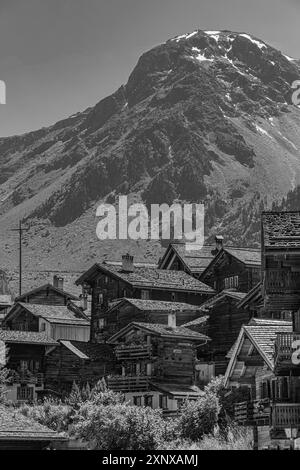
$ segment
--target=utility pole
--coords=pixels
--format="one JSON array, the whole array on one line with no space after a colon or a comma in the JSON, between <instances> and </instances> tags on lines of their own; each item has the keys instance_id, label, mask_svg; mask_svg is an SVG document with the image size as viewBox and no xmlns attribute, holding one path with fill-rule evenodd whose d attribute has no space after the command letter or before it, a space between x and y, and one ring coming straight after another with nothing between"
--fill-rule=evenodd
<instances>
[{"instance_id":1,"label":"utility pole","mask_svg":"<svg viewBox=\"0 0 300 470\"><path fill-rule=\"evenodd\" d=\"M19 227L16 229L12 229L11 231L20 233L19 234L19 296L23 295L22 294L22 238L23 232L28 230L28 227L24 227L22 226L22 222L20 219L19 223Z\"/></svg>"}]
</instances>

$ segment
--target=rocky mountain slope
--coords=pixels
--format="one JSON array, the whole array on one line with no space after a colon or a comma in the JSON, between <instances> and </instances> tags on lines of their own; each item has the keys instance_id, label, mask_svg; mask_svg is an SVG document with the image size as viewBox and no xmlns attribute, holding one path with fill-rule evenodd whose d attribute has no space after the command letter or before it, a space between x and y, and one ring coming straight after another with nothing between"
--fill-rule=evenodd
<instances>
[{"instance_id":1,"label":"rocky mountain slope","mask_svg":"<svg viewBox=\"0 0 300 470\"><path fill-rule=\"evenodd\" d=\"M0 139L0 263L11 268L17 263L17 234L11 231L22 217L30 227L24 236L25 264L28 269L80 269L103 257L118 257L125 250L134 246L137 257L151 260L159 255L160 245L156 242L100 242L96 237L96 208L101 201L113 203L119 195L129 194L131 201L143 200L146 204L179 201L195 202L204 201L206 206L206 236L211 237L215 232L222 233L228 244L255 246L259 243L259 214L262 208L268 208L280 201L300 183L300 109L291 103L292 82L300 78L300 61L289 57L258 39L244 33L199 30L167 41L141 56L126 85L93 107L49 127L24 135Z\"/></svg>"}]
</instances>

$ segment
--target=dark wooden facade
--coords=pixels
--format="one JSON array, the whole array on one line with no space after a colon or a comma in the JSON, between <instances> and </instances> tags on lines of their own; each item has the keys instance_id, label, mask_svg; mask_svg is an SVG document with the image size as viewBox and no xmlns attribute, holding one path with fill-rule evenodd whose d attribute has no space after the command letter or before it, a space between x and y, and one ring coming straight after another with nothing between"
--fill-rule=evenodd
<instances>
[{"instance_id":1,"label":"dark wooden facade","mask_svg":"<svg viewBox=\"0 0 300 470\"><path fill-rule=\"evenodd\" d=\"M243 294L229 291L220 294L202 306L202 315L207 315L207 319L204 324L201 319L193 321L183 325L188 328L206 334L211 340L205 347L199 350L198 357L203 363L214 362L214 371L215 375L225 374L228 363L227 354L234 344L237 338L243 324L248 323L251 317L251 313L249 311L239 308L238 304L243 296Z\"/></svg>"},{"instance_id":2,"label":"dark wooden facade","mask_svg":"<svg viewBox=\"0 0 300 470\"><path fill-rule=\"evenodd\" d=\"M298 310L300 306L300 212L265 212L262 216L262 246L263 268L263 292L264 302L263 315L275 318L292 318L292 314Z\"/></svg>"},{"instance_id":3,"label":"dark wooden facade","mask_svg":"<svg viewBox=\"0 0 300 470\"><path fill-rule=\"evenodd\" d=\"M116 372L116 359L111 346L107 345L86 343L74 341L61 341L58 347L54 349L51 353L47 355L46 361L45 386L48 392L55 391L56 393L65 394L69 393L74 382L81 386L88 384L91 386L95 385L100 379Z\"/></svg>"},{"instance_id":4,"label":"dark wooden facade","mask_svg":"<svg viewBox=\"0 0 300 470\"><path fill-rule=\"evenodd\" d=\"M230 248L220 250L216 256L200 277L200 280L214 288L218 293L224 289L234 288L241 292L248 292L257 285L261 278L260 251L247 249L237 249Z\"/></svg>"},{"instance_id":5,"label":"dark wooden facade","mask_svg":"<svg viewBox=\"0 0 300 470\"><path fill-rule=\"evenodd\" d=\"M58 288L50 284L45 285L41 286L16 298L16 302L30 303L35 304L43 305L64 306L68 304L70 300L79 301L79 298Z\"/></svg>"}]
</instances>

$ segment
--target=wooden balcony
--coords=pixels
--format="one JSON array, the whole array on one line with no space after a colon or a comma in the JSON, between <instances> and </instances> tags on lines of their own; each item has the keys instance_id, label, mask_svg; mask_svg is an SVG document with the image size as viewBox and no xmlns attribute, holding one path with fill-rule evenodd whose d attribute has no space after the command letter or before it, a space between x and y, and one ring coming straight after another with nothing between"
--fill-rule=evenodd
<instances>
[{"instance_id":1,"label":"wooden balcony","mask_svg":"<svg viewBox=\"0 0 300 470\"><path fill-rule=\"evenodd\" d=\"M292 364L292 355L294 350L292 346L295 341L300 340L300 334L292 332L282 332L277 334L275 345L275 356L274 356L276 372L278 374L285 375L289 375L290 371L298 371L300 376L300 365Z\"/></svg>"},{"instance_id":2,"label":"wooden balcony","mask_svg":"<svg viewBox=\"0 0 300 470\"><path fill-rule=\"evenodd\" d=\"M298 292L300 285L300 273L289 270L268 270L266 274L266 289L268 293L289 292Z\"/></svg>"},{"instance_id":3,"label":"wooden balcony","mask_svg":"<svg viewBox=\"0 0 300 470\"><path fill-rule=\"evenodd\" d=\"M149 385L150 377L146 376L119 376L112 376L107 378L107 384L110 389L116 392L121 392L125 393L128 392L149 391Z\"/></svg>"},{"instance_id":4,"label":"wooden balcony","mask_svg":"<svg viewBox=\"0 0 300 470\"><path fill-rule=\"evenodd\" d=\"M293 404L295 403L277 403L272 406L272 419L271 423L273 428L277 429L294 428L300 428L300 403Z\"/></svg>"},{"instance_id":5,"label":"wooden balcony","mask_svg":"<svg viewBox=\"0 0 300 470\"><path fill-rule=\"evenodd\" d=\"M36 387L43 387L44 383L44 374L40 373L34 373L23 372L19 373L15 373L12 377L12 379L11 379L13 383L19 383L23 385L28 385L28 384L32 385L36 385Z\"/></svg>"},{"instance_id":6,"label":"wooden balcony","mask_svg":"<svg viewBox=\"0 0 300 470\"><path fill-rule=\"evenodd\" d=\"M115 351L117 359L117 360L121 361L134 360L151 359L150 358L152 354L152 347L146 343L137 345L133 344L123 344L116 346Z\"/></svg>"},{"instance_id":7,"label":"wooden balcony","mask_svg":"<svg viewBox=\"0 0 300 470\"><path fill-rule=\"evenodd\" d=\"M263 400L248 401L237 403L235 405L235 410L234 415L237 422L242 425L268 425L270 422L271 410L270 406L270 402L267 398Z\"/></svg>"}]
</instances>

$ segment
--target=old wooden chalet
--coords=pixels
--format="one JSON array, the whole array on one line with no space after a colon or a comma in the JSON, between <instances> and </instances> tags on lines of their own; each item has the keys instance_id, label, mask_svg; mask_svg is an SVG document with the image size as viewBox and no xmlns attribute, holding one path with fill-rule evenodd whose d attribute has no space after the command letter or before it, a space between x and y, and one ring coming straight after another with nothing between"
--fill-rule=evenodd
<instances>
[{"instance_id":1,"label":"old wooden chalet","mask_svg":"<svg viewBox=\"0 0 300 470\"><path fill-rule=\"evenodd\" d=\"M216 245L204 245L200 250L187 250L184 242L176 242L170 243L158 265L159 269L183 271L199 279L200 276L214 258L221 246L222 237L218 237L216 241Z\"/></svg>"},{"instance_id":2,"label":"old wooden chalet","mask_svg":"<svg viewBox=\"0 0 300 470\"><path fill-rule=\"evenodd\" d=\"M207 377L208 382L213 376L225 373L228 363L227 354L229 350L235 342L238 335L243 324L249 321L249 312L238 307L239 302L244 298L246 294L233 290L224 290L200 306L201 315L196 319L184 324L183 326L193 330L207 334L211 340L205 347L199 350L198 357L199 360L198 369L200 376Z\"/></svg>"},{"instance_id":3,"label":"old wooden chalet","mask_svg":"<svg viewBox=\"0 0 300 470\"><path fill-rule=\"evenodd\" d=\"M111 389L125 393L126 398L136 405L141 405L164 409L165 413L178 411L184 399L195 399L200 396L202 392L195 384L195 366L197 362L196 349L209 341L208 337L200 333L194 332L181 326L176 326L176 314L170 313L168 325L154 324L138 322L131 323L110 338L109 343L115 345L115 353L119 363L120 375L115 375L108 378L108 385Z\"/></svg>"},{"instance_id":4,"label":"old wooden chalet","mask_svg":"<svg viewBox=\"0 0 300 470\"><path fill-rule=\"evenodd\" d=\"M93 387L101 378L104 378L114 373L116 369L116 360L113 347L107 344L101 344L86 342L59 340L59 346L54 349L46 356L45 379L45 387L49 393L53 392L63 395L70 392L75 381L79 386L84 386L88 384Z\"/></svg>"},{"instance_id":5,"label":"old wooden chalet","mask_svg":"<svg viewBox=\"0 0 300 470\"><path fill-rule=\"evenodd\" d=\"M264 308L265 315L275 318L291 318L293 313L299 309L300 303L300 211L295 212L264 212L262 215L262 232L263 286Z\"/></svg>"},{"instance_id":6,"label":"old wooden chalet","mask_svg":"<svg viewBox=\"0 0 300 470\"><path fill-rule=\"evenodd\" d=\"M63 290L64 281L62 277L55 275L53 279L53 284L48 283L33 289L23 294L15 299L16 302L19 302L43 305L53 305L60 306L67 305L71 301L78 302L80 301L79 297L67 292Z\"/></svg>"},{"instance_id":7,"label":"old wooden chalet","mask_svg":"<svg viewBox=\"0 0 300 470\"><path fill-rule=\"evenodd\" d=\"M198 317L201 313L199 306L185 303L155 300L149 300L130 298L124 298L111 303L111 307L103 314L103 323L102 321L103 335L104 339L109 338L131 322L141 322L167 324L168 322L168 316L170 312L176 313L177 321L178 326L179 326Z\"/></svg>"},{"instance_id":8,"label":"old wooden chalet","mask_svg":"<svg viewBox=\"0 0 300 470\"><path fill-rule=\"evenodd\" d=\"M218 253L202 273L199 279L212 287L218 292L222 291L224 289L234 288L242 292L248 292L261 280L261 250L241 248L225 247L218 250Z\"/></svg>"},{"instance_id":9,"label":"old wooden chalet","mask_svg":"<svg viewBox=\"0 0 300 470\"><path fill-rule=\"evenodd\" d=\"M300 434L300 361L293 361L293 357L300 335L299 320L300 312L294 316L294 322L269 319L254 319L247 325L243 327L232 352L230 362L226 374L226 380L229 387L249 387L249 400L237 403L235 407L236 420L241 424L253 425L258 448L294 448L296 441Z\"/></svg>"},{"instance_id":10,"label":"old wooden chalet","mask_svg":"<svg viewBox=\"0 0 300 470\"><path fill-rule=\"evenodd\" d=\"M46 334L54 340L63 339L67 340L88 341L90 334L90 322L81 309L69 301L68 306L61 306L45 305L17 302L8 313L3 322L3 328L18 331L25 331L42 332Z\"/></svg>"},{"instance_id":11,"label":"old wooden chalet","mask_svg":"<svg viewBox=\"0 0 300 470\"><path fill-rule=\"evenodd\" d=\"M57 342L47 336L45 333L28 331L14 331L0 330L0 343L1 363L6 365L6 367L12 371L10 382L7 386L7 399L13 402L34 401L44 392L45 384L44 378L45 364L45 358L47 353L57 346Z\"/></svg>"},{"instance_id":12,"label":"old wooden chalet","mask_svg":"<svg viewBox=\"0 0 300 470\"><path fill-rule=\"evenodd\" d=\"M0 450L20 450L18 451L30 450L58 449L63 444L65 444L68 439L43 425L39 424L37 421L27 417L22 414L17 412L14 408L6 407L2 405L0 408Z\"/></svg>"},{"instance_id":13,"label":"old wooden chalet","mask_svg":"<svg viewBox=\"0 0 300 470\"><path fill-rule=\"evenodd\" d=\"M103 340L103 331L105 334L105 325L103 326L105 314L110 307L111 302L121 298L134 298L146 300L171 301L199 305L205 301L215 293L213 289L183 271L170 271L161 269L144 267L136 267L133 262L133 257L127 254L122 257L122 265L95 264L76 281L83 286L83 290L92 293L92 306L91 341L99 341Z\"/></svg>"}]
</instances>

